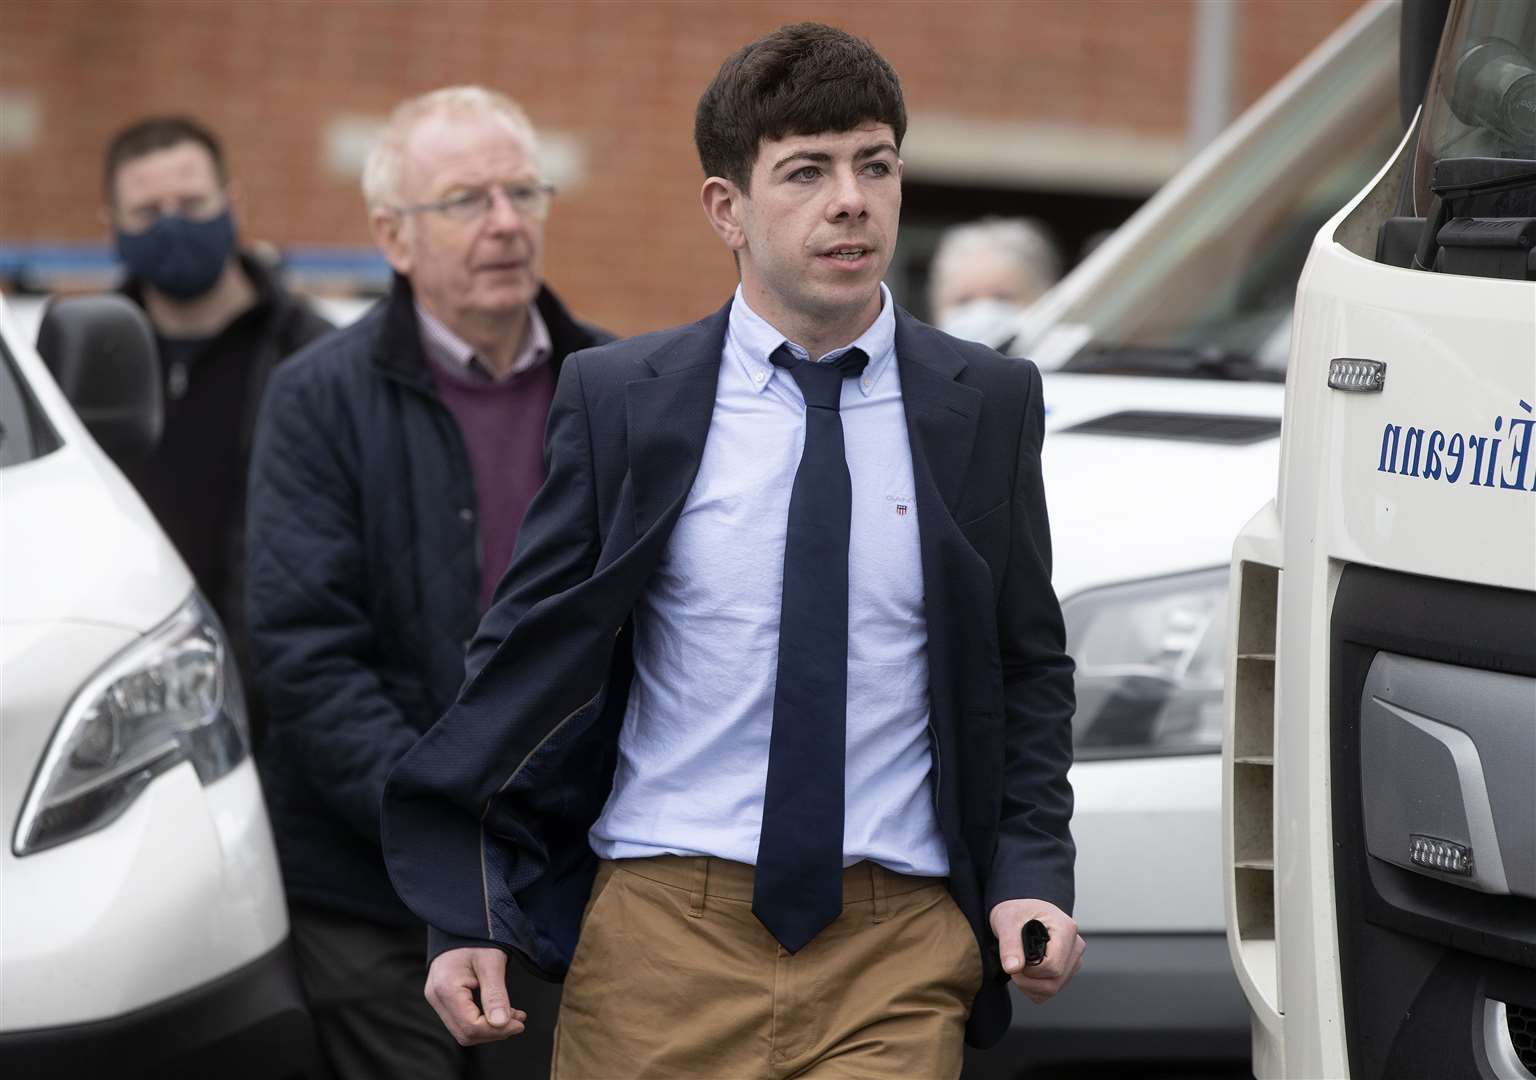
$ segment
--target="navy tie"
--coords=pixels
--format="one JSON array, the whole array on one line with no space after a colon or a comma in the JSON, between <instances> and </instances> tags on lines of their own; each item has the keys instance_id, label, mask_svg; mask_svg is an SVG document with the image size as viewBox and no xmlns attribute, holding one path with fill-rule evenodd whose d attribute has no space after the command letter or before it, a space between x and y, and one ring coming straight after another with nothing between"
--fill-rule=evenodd
<instances>
[{"instance_id":1,"label":"navy tie","mask_svg":"<svg viewBox=\"0 0 1536 1080\"><path fill-rule=\"evenodd\" d=\"M848 565L851 512L851 487L839 408L843 380L861 374L869 357L856 347L829 363L802 362L785 344L769 358L796 378L806 402L805 440L788 510L776 685L762 827L754 880L753 912L788 952L797 952L841 913L846 735L848 621Z\"/></svg>"}]
</instances>

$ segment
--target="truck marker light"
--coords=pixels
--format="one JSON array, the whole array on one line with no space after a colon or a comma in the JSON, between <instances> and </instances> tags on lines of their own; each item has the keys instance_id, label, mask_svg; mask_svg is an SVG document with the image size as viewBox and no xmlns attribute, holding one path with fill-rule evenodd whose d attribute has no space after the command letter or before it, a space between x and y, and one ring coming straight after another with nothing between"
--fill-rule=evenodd
<instances>
[{"instance_id":1,"label":"truck marker light","mask_svg":"<svg viewBox=\"0 0 1536 1080\"><path fill-rule=\"evenodd\" d=\"M1413 833L1410 837L1410 858L1414 864L1437 871L1471 877L1473 873L1472 849L1453 842Z\"/></svg>"},{"instance_id":2,"label":"truck marker light","mask_svg":"<svg viewBox=\"0 0 1536 1080\"><path fill-rule=\"evenodd\" d=\"M1348 392L1381 392L1384 387L1386 366L1384 362L1353 358L1337 358L1330 361L1327 384L1330 388Z\"/></svg>"}]
</instances>

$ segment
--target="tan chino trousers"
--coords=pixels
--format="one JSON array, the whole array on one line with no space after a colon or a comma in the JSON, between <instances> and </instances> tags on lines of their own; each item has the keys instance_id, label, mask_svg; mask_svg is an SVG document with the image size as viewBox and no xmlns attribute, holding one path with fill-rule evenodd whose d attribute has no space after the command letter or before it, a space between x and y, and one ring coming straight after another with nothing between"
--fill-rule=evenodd
<instances>
[{"instance_id":1,"label":"tan chino trousers","mask_svg":"<svg viewBox=\"0 0 1536 1080\"><path fill-rule=\"evenodd\" d=\"M867 861L845 870L843 914L797 954L787 954L751 912L752 867L718 859L664 857L601 862L563 995L555 1042L553 1080L624 1080L651 1077L669 1080L779 1080L783 1078L939 1080L960 1075L964 1025L983 976L977 941L941 879L902 876Z\"/></svg>"}]
</instances>

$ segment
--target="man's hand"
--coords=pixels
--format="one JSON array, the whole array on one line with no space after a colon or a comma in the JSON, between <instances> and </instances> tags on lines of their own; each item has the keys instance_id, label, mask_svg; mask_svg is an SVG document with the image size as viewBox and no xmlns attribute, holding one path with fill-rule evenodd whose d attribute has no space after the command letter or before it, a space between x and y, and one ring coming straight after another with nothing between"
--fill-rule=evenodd
<instances>
[{"instance_id":1,"label":"man's hand","mask_svg":"<svg viewBox=\"0 0 1536 1080\"><path fill-rule=\"evenodd\" d=\"M497 948L473 947L447 950L434 958L428 973L425 989L426 998L459 1044L465 1046L497 1041L523 1032L527 1016L523 1011L510 1008L506 987L506 954ZM479 1004L473 999L476 989L480 994Z\"/></svg>"},{"instance_id":2,"label":"man's hand","mask_svg":"<svg viewBox=\"0 0 1536 1080\"><path fill-rule=\"evenodd\" d=\"M1000 944L1000 957L1003 969L1030 1000L1037 1004L1047 1001L1062 989L1081 967L1086 946L1073 919L1049 902L1033 899L1019 899L1000 902L990 912L990 925ZM1021 935L1024 925L1031 919L1039 919L1048 930L1050 938L1043 963L1026 968Z\"/></svg>"}]
</instances>

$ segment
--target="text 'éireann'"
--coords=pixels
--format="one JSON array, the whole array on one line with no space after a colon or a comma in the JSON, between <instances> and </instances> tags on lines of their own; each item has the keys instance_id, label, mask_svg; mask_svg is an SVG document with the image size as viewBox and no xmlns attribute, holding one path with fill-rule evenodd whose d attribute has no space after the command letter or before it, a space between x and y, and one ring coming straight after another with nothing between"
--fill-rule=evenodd
<instances>
[{"instance_id":1,"label":"text '\u00e9ireann'","mask_svg":"<svg viewBox=\"0 0 1536 1080\"><path fill-rule=\"evenodd\" d=\"M1536 491L1536 461L1532 461L1533 431L1536 427L1532 404L1520 399L1518 413L1493 418L1491 433L1445 432L1439 429L1389 423L1384 425L1377 471L1413 478L1501 490Z\"/></svg>"}]
</instances>

